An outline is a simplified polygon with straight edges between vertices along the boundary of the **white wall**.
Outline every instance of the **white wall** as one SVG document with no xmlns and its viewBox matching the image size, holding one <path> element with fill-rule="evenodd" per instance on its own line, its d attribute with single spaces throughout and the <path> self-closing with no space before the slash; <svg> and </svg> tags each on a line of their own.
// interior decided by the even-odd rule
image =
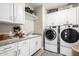
<svg viewBox="0 0 79 59">
<path fill-rule="evenodd" d="M 38 18 L 34 23 L 34 32 L 42 34 L 42 6 L 37 7 L 36 10 L 35 8 L 36 14 Z"/>
<path fill-rule="evenodd" d="M 26 34 L 32 32 L 34 32 L 34 18 L 26 14 L 25 15 L 25 24 L 21 26 L 23 31 L 25 31 Z M 26 4 L 26 7 L 30 7 L 33 11 L 34 9 L 28 4 Z"/>
<path fill-rule="evenodd" d="M 45 24 L 47 17 L 46 19 L 47 15 L 47 11 L 44 5 L 42 7 L 43 12 L 42 10 L 42 16 L 43 16 L 42 20 L 43 24 L 43 29 L 44 31 L 46 24 L 45 26 L 46 22 Z"/>
<path fill-rule="evenodd" d="M 39 19 L 37 19 L 34 23 L 34 32 L 39 33 L 43 34 L 42 33 L 44 25 L 45 27 L 45 23 L 47 12 L 46 7 L 45 9 L 44 5 L 38 7 L 34 10 L 36 11 L 36 15 L 37 15 Z"/>
<path fill-rule="evenodd" d="M 37 8 L 35 9 L 37 10 L 35 10 L 39 19 L 36 19 L 38 20 L 34 22 L 34 32 L 42 34 L 42 41 L 41 39 L 42 45 L 42 49 L 43 47 L 43 30 L 44 22 L 46 19 L 46 17 L 47 13 L 45 8 L 42 4 L 42 6 L 40 6 Z"/>
<path fill-rule="evenodd" d="M 26 34 L 30 32 L 34 32 L 34 21 L 32 20 L 27 20 L 27 18 L 24 25 L 21 25 L 22 29 Z"/>
</svg>

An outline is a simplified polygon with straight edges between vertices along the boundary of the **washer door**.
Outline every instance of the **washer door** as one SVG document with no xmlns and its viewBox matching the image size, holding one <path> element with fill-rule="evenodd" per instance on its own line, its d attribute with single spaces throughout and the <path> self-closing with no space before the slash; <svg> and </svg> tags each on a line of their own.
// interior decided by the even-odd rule
<svg viewBox="0 0 79 59">
<path fill-rule="evenodd" d="M 63 40 L 68 43 L 74 43 L 78 41 L 79 37 L 79 35 L 77 31 L 71 28 L 67 28 L 69 29 L 66 29 L 61 32 L 61 36 L 62 40 Z"/>
<path fill-rule="evenodd" d="M 49 40 L 54 40 L 56 37 L 56 31 L 52 29 L 47 29 L 45 32 L 45 37 Z"/>
</svg>

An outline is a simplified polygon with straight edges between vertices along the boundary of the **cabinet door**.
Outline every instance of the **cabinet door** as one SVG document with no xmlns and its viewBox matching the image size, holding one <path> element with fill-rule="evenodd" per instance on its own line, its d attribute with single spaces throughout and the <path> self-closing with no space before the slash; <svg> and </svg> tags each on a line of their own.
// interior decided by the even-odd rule
<svg viewBox="0 0 79 59">
<path fill-rule="evenodd" d="M 19 56 L 29 56 L 29 40 L 26 40 L 19 42 L 18 51 Z"/>
<path fill-rule="evenodd" d="M 37 42 L 36 38 L 32 38 L 31 40 L 30 38 L 30 55 L 33 55 L 36 51 L 37 46 Z"/>
<path fill-rule="evenodd" d="M 56 16 L 55 17 L 55 25 L 62 25 L 66 23 L 66 17 L 65 13 L 66 15 L 65 10 L 61 11 L 58 11 Z"/>
<path fill-rule="evenodd" d="M 37 49 L 38 51 L 41 47 L 41 37 L 37 37 L 36 40 L 37 38 Z"/>
<path fill-rule="evenodd" d="M 67 22 L 70 24 L 76 24 L 76 8 L 69 8 L 71 9 L 67 9 L 66 14 L 67 18 Z"/>
<path fill-rule="evenodd" d="M 47 14 L 47 16 L 45 22 L 45 26 L 50 26 L 54 25 L 56 20 L 57 12 L 55 12 Z"/>
<path fill-rule="evenodd" d="M 0 3 L 0 22 L 11 22 L 12 24 L 13 18 L 13 4 L 11 3 Z"/>
<path fill-rule="evenodd" d="M 14 44 L 10 44 L 5 46 L 0 47 L 0 56 L 17 56 L 17 43 L 12 43 Z"/>
<path fill-rule="evenodd" d="M 17 56 L 17 51 L 13 50 L 10 50 L 1 54 L 0 55 L 1 56 Z"/>
<path fill-rule="evenodd" d="M 25 22 L 25 4 L 23 3 L 14 3 L 14 23 L 19 24 L 24 24 Z"/>
<path fill-rule="evenodd" d="M 77 15 L 77 24 L 79 24 L 79 7 L 77 7 L 77 13 L 76 11 Z"/>
</svg>

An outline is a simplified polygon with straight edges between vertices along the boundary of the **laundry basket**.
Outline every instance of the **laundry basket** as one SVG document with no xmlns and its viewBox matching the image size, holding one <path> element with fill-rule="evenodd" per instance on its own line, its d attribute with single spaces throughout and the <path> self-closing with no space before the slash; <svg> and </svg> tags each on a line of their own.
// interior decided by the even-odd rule
<svg viewBox="0 0 79 59">
<path fill-rule="evenodd" d="M 74 45 L 72 48 L 72 56 L 79 56 L 79 45 Z"/>
</svg>

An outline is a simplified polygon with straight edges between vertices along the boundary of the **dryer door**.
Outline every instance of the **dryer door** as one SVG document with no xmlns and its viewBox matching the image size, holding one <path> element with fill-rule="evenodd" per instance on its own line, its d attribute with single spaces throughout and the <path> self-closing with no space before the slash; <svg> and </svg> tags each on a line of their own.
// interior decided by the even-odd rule
<svg viewBox="0 0 79 59">
<path fill-rule="evenodd" d="M 56 37 L 56 31 L 52 29 L 46 29 L 45 33 L 45 37 L 49 40 L 54 40 Z"/>
<path fill-rule="evenodd" d="M 67 28 L 69 29 L 66 29 L 61 32 L 61 36 L 62 40 L 63 40 L 68 43 L 74 43 L 78 41 L 79 37 L 79 35 L 77 31 L 71 28 Z"/>
</svg>

